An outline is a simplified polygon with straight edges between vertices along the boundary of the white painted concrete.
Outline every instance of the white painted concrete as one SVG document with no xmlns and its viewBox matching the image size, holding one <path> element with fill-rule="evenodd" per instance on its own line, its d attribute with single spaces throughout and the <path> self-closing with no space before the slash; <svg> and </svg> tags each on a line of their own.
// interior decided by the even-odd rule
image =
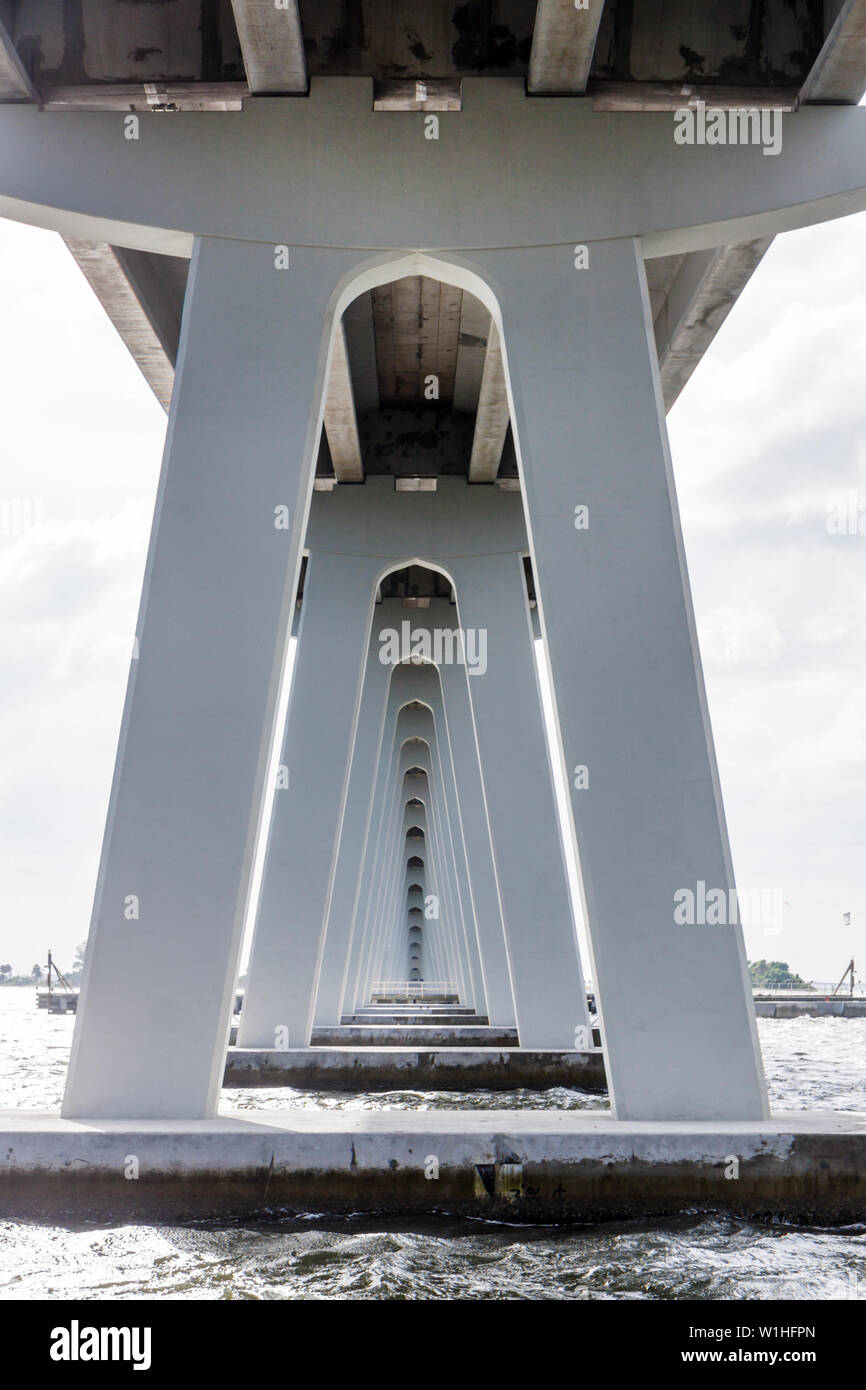
<svg viewBox="0 0 866 1390">
<path fill-rule="evenodd" d="M 640 237 L 646 255 L 666 255 L 743 241 L 865 209 L 866 205 L 866 111 L 857 107 L 805 107 L 784 118 L 784 146 L 777 156 L 765 158 L 759 145 L 675 145 L 673 113 L 594 113 L 590 98 L 527 98 L 522 78 L 464 78 L 462 111 L 440 113 L 440 140 L 424 140 L 424 117 L 374 112 L 369 78 L 314 78 L 309 97 L 249 101 L 245 110 L 214 118 L 185 112 L 144 119 L 139 142 L 124 140 L 121 112 L 92 112 L 65 116 L 24 106 L 4 106 L 0 113 L 0 215 L 106 243 L 188 255 L 194 234 L 303 246 L 360 247 L 374 253 L 388 247 L 464 248 L 568 245 L 607 238 Z M 500 196 L 480 196 L 483 190 L 509 191 L 507 217 Z M 370 170 L 375 170 L 375 197 L 370 197 Z M 314 189 L 316 197 L 298 196 L 298 189 Z"/>
<path fill-rule="evenodd" d="M 353 259 L 308 251 L 296 272 L 276 272 L 270 249 L 248 242 L 202 241 L 196 249 L 138 627 L 139 654 L 132 664 L 64 1105 L 68 1116 L 130 1115 L 203 1117 L 214 1113 L 222 1075 L 240 938 L 263 795 L 266 763 L 306 524 L 327 359 L 323 345 L 328 298 Z M 288 529 L 277 527 L 280 506 L 288 508 Z"/>
<path fill-rule="evenodd" d="M 314 1014 L 318 1023 L 338 1023 L 344 1011 L 357 905 L 361 890 L 361 868 L 366 851 L 374 807 L 373 790 L 382 738 L 388 680 L 387 668 L 377 660 L 378 645 L 373 622 L 364 674 L 356 736 L 354 740 L 342 832 L 337 855 L 333 889 L 330 900 Z"/>
<path fill-rule="evenodd" d="M 607 1067 L 617 1113 L 622 1118 L 762 1118 L 767 1105 L 740 926 L 680 926 L 674 921 L 675 893 L 699 881 L 726 890 L 733 881 L 668 450 L 642 263 L 635 243 L 617 241 L 593 247 L 588 270 L 577 270 L 561 250 L 486 254 L 486 266 L 502 288 L 504 340 L 543 634 L 551 670 L 585 895 Z M 589 787 L 576 785 L 575 768 L 588 767 Z M 577 528 L 579 507 L 588 507 L 588 529 Z"/>
<path fill-rule="evenodd" d="M 239 1043 L 246 1047 L 273 1047 L 279 1029 L 285 1029 L 284 1044 L 294 1047 L 309 1044 L 324 927 L 331 890 L 345 797 L 346 770 L 351 758 L 374 590 L 376 564 L 365 557 L 347 557 L 314 550 L 308 558 L 295 670 L 282 757 L 289 785 L 276 794 L 244 1005 L 239 1028 Z"/>
<path fill-rule="evenodd" d="M 511 966 L 517 1024 L 521 1045 L 530 1048 L 573 1048 L 577 1028 L 588 1028 L 582 970 L 563 854 L 544 729 L 521 553 L 484 557 L 456 557 L 449 563 L 455 580 L 460 626 L 487 632 L 487 671 L 468 678 Z"/>
</svg>

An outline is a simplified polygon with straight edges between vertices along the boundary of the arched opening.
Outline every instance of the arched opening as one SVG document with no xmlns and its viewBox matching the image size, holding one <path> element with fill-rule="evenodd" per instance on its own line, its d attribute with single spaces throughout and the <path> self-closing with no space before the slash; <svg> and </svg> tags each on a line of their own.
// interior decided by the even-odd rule
<svg viewBox="0 0 866 1390">
<path fill-rule="evenodd" d="M 376 473 L 393 475 L 398 490 L 434 490 L 439 476 L 464 476 L 475 482 L 494 482 L 499 477 L 517 479 L 498 305 L 495 296 L 481 273 L 426 253 L 380 259 L 351 274 L 334 298 L 329 369 L 325 391 L 324 428 L 317 470 L 318 485 L 326 489 L 340 482 L 358 482 Z"/>
</svg>

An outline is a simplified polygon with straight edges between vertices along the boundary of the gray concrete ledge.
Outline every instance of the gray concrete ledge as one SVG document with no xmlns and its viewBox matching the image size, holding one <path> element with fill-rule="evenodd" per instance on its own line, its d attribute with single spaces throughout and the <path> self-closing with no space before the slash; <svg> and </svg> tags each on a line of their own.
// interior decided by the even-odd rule
<svg viewBox="0 0 866 1390">
<path fill-rule="evenodd" d="M 447 1009 L 440 1011 L 433 1009 L 403 1012 L 389 1011 L 378 1014 L 373 1011 L 346 1016 L 341 1019 L 341 1026 L 363 1026 L 418 1025 L 458 1025 L 485 1026 L 489 1025 L 489 1019 L 485 1016 L 473 1015 L 471 1011 L 459 1012 Z M 338 1026 L 332 1024 L 315 1024 L 314 1034 Z"/>
<path fill-rule="evenodd" d="M 317 1026 L 313 1029 L 311 1042 L 313 1047 L 395 1047 L 399 1048 L 428 1047 L 442 1048 L 497 1047 L 518 1048 L 518 1034 L 515 1028 L 473 1024 L 401 1023 L 380 1024 Z"/>
<path fill-rule="evenodd" d="M 602 1052 L 511 1050 L 464 1048 L 406 1048 L 391 1047 L 312 1048 L 281 1051 L 229 1048 L 223 1085 L 232 1087 L 289 1086 L 303 1089 L 360 1092 L 383 1090 L 511 1090 L 523 1087 L 538 1089 L 561 1086 L 604 1091 L 606 1082 Z"/>
<path fill-rule="evenodd" d="M 0 1112 L 0 1199 L 4 1215 L 56 1220 L 58 1213 L 114 1220 L 261 1213 L 326 1213 L 450 1214 L 537 1223 L 603 1220 L 697 1209 L 832 1223 L 866 1219 L 866 1114 L 779 1114 L 768 1122 L 616 1122 L 605 1112 L 362 1112 L 313 1111 L 223 1117 L 213 1121 L 71 1120 L 32 1112 Z"/>
</svg>

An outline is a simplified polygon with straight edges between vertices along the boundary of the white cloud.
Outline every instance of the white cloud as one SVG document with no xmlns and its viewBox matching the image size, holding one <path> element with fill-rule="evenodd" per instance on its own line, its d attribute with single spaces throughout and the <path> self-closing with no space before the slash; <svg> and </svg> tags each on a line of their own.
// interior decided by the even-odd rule
<svg viewBox="0 0 866 1390">
<path fill-rule="evenodd" d="M 866 923 L 866 667 L 866 537 L 827 535 L 827 511 L 835 499 L 859 492 L 866 504 L 866 396 L 861 381 L 866 349 L 866 217 L 859 216 L 777 238 L 671 414 L 669 429 L 712 719 L 738 880 L 744 885 L 781 886 L 790 905 L 779 937 L 747 929 L 747 946 L 753 956 L 773 954 L 816 979 L 840 974 Z M 842 927 L 841 913 L 854 913 L 852 927 Z"/>
<path fill-rule="evenodd" d="M 86 936 L 124 696 L 165 427 L 164 414 L 58 236 L 0 220 L 0 286 L 6 331 L 0 344 L 0 394 L 3 428 L 0 462 L 0 532 L 0 645 L 6 656 L 0 695 L 0 757 L 5 772 L 0 788 L 0 957 L 26 970 L 52 946 L 61 963 L 70 963 L 75 944 Z"/>
</svg>

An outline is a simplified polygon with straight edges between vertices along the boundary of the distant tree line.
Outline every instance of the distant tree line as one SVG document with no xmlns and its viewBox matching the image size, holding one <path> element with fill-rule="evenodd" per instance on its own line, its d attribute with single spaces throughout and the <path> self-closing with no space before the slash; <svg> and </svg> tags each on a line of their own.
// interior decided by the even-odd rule
<svg viewBox="0 0 866 1390">
<path fill-rule="evenodd" d="M 39 985 L 42 981 L 47 979 L 47 967 L 38 963 L 34 964 L 29 974 L 23 974 L 13 973 L 12 965 L 5 963 L 0 965 L 0 985 Z M 83 970 L 86 942 L 81 942 L 76 948 L 72 969 L 62 971 L 71 985 L 79 983 Z"/>
<path fill-rule="evenodd" d="M 39 964 L 34 964 L 31 973 L 27 975 L 13 974 L 12 966 L 7 963 L 0 965 L 0 983 L 13 985 L 32 984 L 38 984 L 42 979 L 45 972 Z"/>
<path fill-rule="evenodd" d="M 799 988 L 809 988 L 809 982 L 804 981 L 798 974 L 791 972 L 787 963 L 778 961 L 761 960 L 749 963 L 749 971 L 753 987 L 764 989 L 776 989 L 788 986 Z"/>
<path fill-rule="evenodd" d="M 753 988 L 776 989 L 786 986 L 806 989 L 810 985 L 797 974 L 792 972 L 786 962 L 761 960 L 749 963 L 749 971 Z M 12 974 L 12 965 L 2 964 L 0 968 L 0 984 L 18 985 L 39 984 L 45 976 L 45 968 L 35 963 L 29 975 Z M 72 969 L 63 972 L 71 984 L 79 984 L 83 970 L 86 942 L 81 942 L 76 949 Z"/>
</svg>

